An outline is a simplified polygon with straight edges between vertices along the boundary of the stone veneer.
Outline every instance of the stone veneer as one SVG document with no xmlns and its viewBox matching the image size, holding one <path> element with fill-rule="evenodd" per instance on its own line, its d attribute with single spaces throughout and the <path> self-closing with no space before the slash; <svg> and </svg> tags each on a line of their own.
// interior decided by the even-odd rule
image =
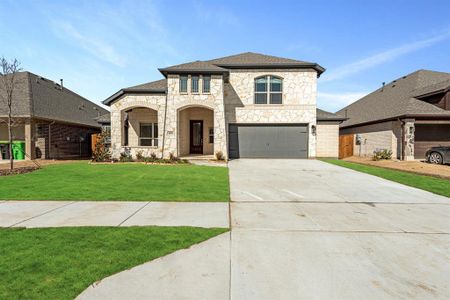
<svg viewBox="0 0 450 300">
<path fill-rule="evenodd" d="M 230 70 L 228 80 L 225 84 L 221 75 L 211 75 L 210 93 L 203 94 L 200 79 L 199 93 L 190 93 L 190 76 L 188 82 L 188 93 L 179 93 L 179 75 L 169 74 L 167 80 L 167 108 L 164 151 L 166 158 L 170 152 L 178 156 L 180 151 L 179 122 L 179 112 L 185 108 L 196 107 L 208 108 L 213 111 L 214 135 L 214 153 L 220 151 L 227 157 L 227 129 L 229 123 L 296 123 L 309 124 L 309 157 L 316 157 L 316 137 L 312 132 L 311 127 L 316 125 L 316 105 L 317 73 L 313 70 Z M 126 148 L 134 155 L 139 150 L 143 150 L 146 156 L 155 151 L 161 156 L 164 126 L 166 95 L 136 95 L 128 94 L 111 103 L 111 130 L 112 152 L 114 157 L 118 157 Z M 123 112 L 134 107 L 146 107 L 158 111 L 159 135 L 159 149 L 148 147 L 122 147 L 122 126 Z M 263 75 L 273 75 L 283 78 L 283 104 L 277 105 L 254 105 L 254 78 Z M 205 141 L 208 136 L 204 136 Z"/>
<path fill-rule="evenodd" d="M 313 135 L 311 127 L 316 125 L 317 72 L 310 70 L 293 70 L 230 70 L 229 80 L 229 84 L 225 84 L 224 96 L 225 100 L 225 112 L 227 124 L 232 123 L 299 123 L 308 124 L 309 128 L 309 147 L 308 151 L 309 157 L 316 157 L 316 136 Z M 283 104 L 276 104 L 258 105 L 254 104 L 254 78 L 265 75 L 273 75 L 283 78 L 283 91 L 282 100 Z"/>
</svg>

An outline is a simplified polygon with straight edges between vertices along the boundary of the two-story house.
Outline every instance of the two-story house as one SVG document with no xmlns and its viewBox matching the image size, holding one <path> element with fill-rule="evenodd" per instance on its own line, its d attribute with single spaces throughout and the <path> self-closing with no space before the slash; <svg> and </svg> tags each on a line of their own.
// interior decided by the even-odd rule
<svg viewBox="0 0 450 300">
<path fill-rule="evenodd" d="M 159 69 L 165 78 L 160 80 L 122 89 L 107 99 L 103 103 L 111 107 L 111 147 L 113 156 L 118 157 L 121 152 L 128 151 L 133 155 L 140 150 L 145 155 L 154 154 L 168 156 L 170 152 L 176 156 L 186 156 L 198 154 L 213 155 L 220 151 L 226 158 L 255 157 L 290 158 L 338 157 L 338 144 L 339 124 L 345 118 L 316 109 L 317 79 L 325 69 L 318 64 L 295 60 L 253 53 L 244 53 L 206 61 L 196 61 Z"/>
</svg>

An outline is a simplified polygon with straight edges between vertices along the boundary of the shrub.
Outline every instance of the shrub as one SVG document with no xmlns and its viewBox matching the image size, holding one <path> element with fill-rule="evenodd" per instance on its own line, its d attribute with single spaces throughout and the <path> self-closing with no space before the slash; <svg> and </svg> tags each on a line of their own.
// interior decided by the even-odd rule
<svg viewBox="0 0 450 300">
<path fill-rule="evenodd" d="M 121 155 L 120 156 L 119 161 L 122 162 L 132 162 L 133 160 L 131 154 L 128 152 L 123 152 L 119 154 Z"/>
<path fill-rule="evenodd" d="M 178 162 L 180 159 L 177 157 L 171 152 L 169 154 L 169 161 L 172 162 Z"/>
<path fill-rule="evenodd" d="M 152 160 L 156 160 L 157 158 L 157 157 L 156 153 L 152 152 L 150 155 L 150 157 Z"/>
<path fill-rule="evenodd" d="M 145 158 L 143 154 L 143 150 L 140 150 L 136 152 L 136 160 L 139 162 L 141 162 L 145 160 Z"/>
<path fill-rule="evenodd" d="M 225 159 L 224 155 L 222 151 L 217 151 L 215 154 L 216 160 L 220 161 L 225 160 Z"/>
<path fill-rule="evenodd" d="M 392 152 L 391 150 L 383 149 L 384 150 L 380 150 L 374 151 L 374 154 L 372 158 L 375 161 L 384 160 L 388 160 L 392 158 Z"/>
<path fill-rule="evenodd" d="M 109 148 L 105 145 L 107 144 L 108 134 L 105 132 L 101 132 L 103 133 L 100 133 L 95 145 L 95 149 L 93 150 L 92 157 L 92 161 L 95 162 L 101 162 L 110 161 L 111 159 L 111 154 Z"/>
</svg>

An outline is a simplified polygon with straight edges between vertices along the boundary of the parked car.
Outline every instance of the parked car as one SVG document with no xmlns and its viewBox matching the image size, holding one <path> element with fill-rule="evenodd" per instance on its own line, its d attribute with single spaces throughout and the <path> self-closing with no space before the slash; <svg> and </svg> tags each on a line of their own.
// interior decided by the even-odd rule
<svg viewBox="0 0 450 300">
<path fill-rule="evenodd" d="M 426 153 L 426 158 L 427 162 L 437 164 L 443 164 L 450 163 L 450 146 L 440 146 L 436 147 L 433 147 L 429 149 Z"/>
</svg>

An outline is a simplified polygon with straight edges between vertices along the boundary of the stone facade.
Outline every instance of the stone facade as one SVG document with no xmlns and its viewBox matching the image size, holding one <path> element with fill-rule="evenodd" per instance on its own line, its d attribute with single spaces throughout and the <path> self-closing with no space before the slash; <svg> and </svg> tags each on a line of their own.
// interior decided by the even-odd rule
<svg viewBox="0 0 450 300">
<path fill-rule="evenodd" d="M 230 70 L 229 83 L 225 85 L 225 112 L 227 124 L 232 123 L 297 123 L 308 124 L 309 128 L 309 147 L 308 152 L 310 157 L 316 157 L 316 138 L 311 127 L 316 125 L 317 72 L 306 70 Z M 278 104 L 258 105 L 254 104 L 254 82 L 255 78 L 265 75 L 273 75 L 283 79 L 282 98 L 283 104 Z"/>
<path fill-rule="evenodd" d="M 177 156 L 186 155 L 188 122 L 193 118 L 188 116 L 192 112 L 204 120 L 204 154 L 211 154 L 221 152 L 227 157 L 228 123 L 292 123 L 307 124 L 309 128 L 309 157 L 316 157 L 316 138 L 311 127 L 316 125 L 316 103 L 317 73 L 312 70 L 236 70 L 232 69 L 226 79 L 221 75 L 212 75 L 210 83 L 210 93 L 202 93 L 202 76 L 200 76 L 198 93 L 191 93 L 191 76 L 188 77 L 188 93 L 180 93 L 179 88 L 180 79 L 179 75 L 171 74 L 167 75 L 167 94 L 146 94 L 126 94 L 111 104 L 111 132 L 112 152 L 114 157 L 118 157 L 122 151 L 130 151 L 132 155 L 141 150 L 147 155 L 154 151 L 166 157 L 171 153 Z M 157 114 L 159 147 L 139 147 L 135 141 L 127 146 L 123 146 L 123 123 L 125 111 L 139 107 L 150 108 Z M 271 104 L 259 105 L 254 105 L 254 82 L 255 78 L 263 75 L 273 75 L 283 78 L 283 90 L 282 94 L 283 104 L 275 105 Z M 208 145 L 208 131 L 210 127 L 214 127 L 214 145 Z"/>
</svg>

